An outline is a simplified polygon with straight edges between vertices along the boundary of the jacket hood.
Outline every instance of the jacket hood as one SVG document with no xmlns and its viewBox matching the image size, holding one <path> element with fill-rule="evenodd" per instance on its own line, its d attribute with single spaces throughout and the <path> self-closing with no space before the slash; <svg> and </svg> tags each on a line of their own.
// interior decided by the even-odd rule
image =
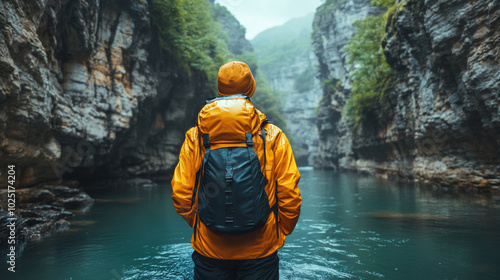
<svg viewBox="0 0 500 280">
<path fill-rule="evenodd" d="M 262 123 L 267 117 L 255 108 L 251 102 L 242 95 L 235 95 L 230 97 L 219 97 L 210 102 L 203 107 L 198 116 L 198 125 L 200 133 L 209 135 L 210 142 L 214 144 L 229 144 L 246 143 L 246 133 L 250 133 L 255 136 L 260 131 Z"/>
<path fill-rule="evenodd" d="M 246 63 L 237 61 L 233 61 L 226 64 L 220 67 L 218 75 L 218 86 L 217 86 L 219 95 L 223 96 L 227 96 L 237 94 L 243 94 L 249 97 L 253 95 L 255 91 L 256 85 L 254 78 L 249 67 Z"/>
</svg>

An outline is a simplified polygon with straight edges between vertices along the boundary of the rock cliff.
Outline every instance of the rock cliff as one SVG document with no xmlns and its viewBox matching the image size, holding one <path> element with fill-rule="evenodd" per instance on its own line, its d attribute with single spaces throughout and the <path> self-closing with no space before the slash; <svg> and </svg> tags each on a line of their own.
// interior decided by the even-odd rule
<svg viewBox="0 0 500 280">
<path fill-rule="evenodd" d="M 356 20 L 361 20 L 368 16 L 373 16 L 382 13 L 383 9 L 370 5 L 370 1 L 358 0 L 350 0 L 346 1 L 329 1 L 318 8 L 313 24 L 313 47 L 319 62 L 319 77 L 322 82 L 323 90 L 323 96 L 319 104 L 317 115 L 317 125 L 319 137 L 319 145 L 317 154 L 314 161 L 315 168 L 338 169 L 338 168 L 355 169 L 356 154 L 352 150 L 352 132 L 347 123 L 347 118 L 343 113 L 345 103 L 350 94 L 352 68 L 347 63 L 347 55 L 344 49 L 348 42 L 354 35 L 356 30 L 353 24 Z"/>
<path fill-rule="evenodd" d="M 320 72 L 323 77 L 341 81 L 340 86 L 325 87 L 325 93 L 320 108 L 318 124 L 320 132 L 320 153 L 316 162 L 318 167 L 333 167 L 362 171 L 387 177 L 401 178 L 444 186 L 486 189 L 498 189 L 500 185 L 500 90 L 500 74 L 498 70 L 500 62 L 500 1 L 433 1 L 414 0 L 400 2 L 389 18 L 383 45 L 387 61 L 396 71 L 394 90 L 370 112 L 370 117 L 356 130 L 351 129 L 346 123 L 342 110 L 349 92 L 348 74 L 342 49 L 348 39 L 333 34 L 353 34 L 354 30 L 344 33 L 338 24 L 359 16 L 361 10 L 377 12 L 376 8 L 367 5 L 348 11 L 350 6 L 367 1 L 345 1 L 327 11 L 332 3 L 323 5 L 316 16 L 315 25 L 318 30 L 315 37 L 315 48 L 320 64 Z"/>
<path fill-rule="evenodd" d="M 314 54 L 311 44 L 311 37 L 313 14 L 304 17 L 293 19 L 280 26 L 266 30 L 256 36 L 252 42 L 263 73 L 269 82 L 271 89 L 280 93 L 282 104 L 283 116 L 286 120 L 286 124 L 297 164 L 301 166 L 312 166 L 318 147 L 318 134 L 315 123 L 318 105 L 322 95 L 321 83 L 317 77 L 318 61 Z"/>
<path fill-rule="evenodd" d="M 71 216 L 63 209 L 76 205 L 83 206 L 91 204 L 91 199 L 79 190 L 70 180 L 140 177 L 158 178 L 167 177 L 177 162 L 178 152 L 186 130 L 195 123 L 197 111 L 212 92 L 206 85 L 206 74 L 193 71 L 190 77 L 179 77 L 175 64 L 166 63 L 150 15 L 151 9 L 149 1 L 52 0 L 46 1 L 39 0 L 27 1 L 10 0 L 0 2 L 0 189 L 7 189 L 7 165 L 15 165 L 15 186 L 19 192 L 18 208 L 25 207 L 32 213 L 19 208 L 18 217 L 38 217 L 39 235 L 61 226 L 51 222 Z M 6 211 L 6 196 L 2 193 L 2 205 Z M 5 222 L 6 212 L 2 211 L 0 221 Z M 19 231 L 27 223 L 25 218 L 19 225 Z M 40 206 L 45 202 L 53 206 Z M 64 214 L 53 215 L 53 211 Z"/>
<path fill-rule="evenodd" d="M 204 79 L 196 76 L 187 81 L 176 75 L 175 65 L 163 65 L 159 63 L 161 55 L 150 20 L 148 1 L 54 1 L 3 1 L 0 12 L 2 24 L 0 63 L 1 67 L 0 116 L 1 164 L 16 164 L 19 184 L 23 186 L 59 179 L 63 176 L 73 174 L 92 174 L 104 177 L 161 174 L 171 170 L 176 161 L 178 144 L 182 142 L 185 129 L 194 121 L 190 104 L 202 96 L 208 96 L 207 90 L 203 90 Z M 5 178 L 1 177 L 1 185 L 5 185 Z"/>
<path fill-rule="evenodd" d="M 227 33 L 226 42 L 229 50 L 232 54 L 239 55 L 243 53 L 253 53 L 254 51 L 252 44 L 245 38 L 246 32 L 245 27 L 241 25 L 237 19 L 227 10 L 227 8 L 218 4 L 215 4 L 214 7 L 218 22 L 222 25 L 223 30 Z M 213 1 L 208 1 L 211 2 L 213 5 Z"/>
<path fill-rule="evenodd" d="M 317 152 L 318 146 L 318 132 L 315 125 L 318 105 L 322 95 L 321 85 L 319 80 L 315 76 L 315 72 L 317 68 L 317 61 L 312 50 L 305 50 L 301 54 L 295 57 L 292 64 L 279 70 L 277 74 L 271 74 L 267 77 L 271 84 L 271 88 L 283 93 L 282 101 L 283 115 L 287 122 L 287 127 L 291 137 L 297 164 L 300 166 L 312 166 L 314 163 L 314 158 Z M 311 76 L 312 82 L 310 86 L 303 90 L 298 90 L 296 86 L 300 76 Z"/>
</svg>

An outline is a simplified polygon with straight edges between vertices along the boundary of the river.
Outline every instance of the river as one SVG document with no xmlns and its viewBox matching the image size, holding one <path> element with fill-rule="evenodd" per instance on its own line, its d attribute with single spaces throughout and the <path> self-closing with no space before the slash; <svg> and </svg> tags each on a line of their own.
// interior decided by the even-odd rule
<svg viewBox="0 0 500 280">
<path fill-rule="evenodd" d="M 301 170 L 302 178 L 300 184 L 303 200 L 301 217 L 294 232 L 288 237 L 285 245 L 280 251 L 280 279 L 500 279 L 500 209 L 498 201 L 487 197 L 435 190 L 425 187 L 417 187 L 410 184 L 395 183 L 355 174 L 319 171 L 306 168 Z M 29 244 L 17 259 L 15 273 L 8 272 L 6 262 L 1 264 L 0 279 L 7 279 L 174 279 L 192 279 L 192 249 L 189 243 L 191 230 L 175 212 L 171 200 L 171 190 L 168 183 L 150 188 L 137 187 L 93 189 L 87 191 L 97 200 L 89 211 L 74 218 L 70 230 Z"/>
</svg>

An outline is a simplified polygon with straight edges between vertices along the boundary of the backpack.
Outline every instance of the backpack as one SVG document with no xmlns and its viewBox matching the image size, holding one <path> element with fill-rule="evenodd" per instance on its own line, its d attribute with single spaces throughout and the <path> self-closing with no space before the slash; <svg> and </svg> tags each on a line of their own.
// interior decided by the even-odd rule
<svg viewBox="0 0 500 280">
<path fill-rule="evenodd" d="M 254 149 L 254 139 L 263 142 L 259 146 L 264 149 L 264 159 L 265 155 L 265 131 L 263 127 L 267 120 L 255 129 L 257 122 L 258 114 L 251 118 L 241 120 L 237 119 L 241 111 L 249 108 L 255 110 L 253 106 L 249 106 L 245 100 L 251 101 L 246 95 L 233 95 L 231 96 L 207 99 L 206 104 L 200 112 L 198 121 L 200 148 L 200 153 L 202 144 L 205 148 L 201 166 L 198 172 L 193 196 L 198 196 L 198 214 L 200 219 L 207 228 L 214 232 L 228 234 L 242 234 L 254 231 L 265 225 L 271 212 L 277 205 L 270 207 L 268 197 L 265 191 L 267 180 L 261 170 L 261 165 L 257 154 Z M 259 129 L 263 134 L 257 137 Z M 204 126 L 204 122 L 212 125 Z M 216 100 L 221 106 L 215 105 Z M 217 144 L 223 144 L 217 148 Z"/>
</svg>

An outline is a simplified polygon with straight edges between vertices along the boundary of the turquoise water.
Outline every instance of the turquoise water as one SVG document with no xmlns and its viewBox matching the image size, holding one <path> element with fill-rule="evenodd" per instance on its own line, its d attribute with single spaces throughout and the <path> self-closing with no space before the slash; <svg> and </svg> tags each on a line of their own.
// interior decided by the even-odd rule
<svg viewBox="0 0 500 280">
<path fill-rule="evenodd" d="M 281 279 L 500 279 L 500 210 L 497 203 L 488 198 L 437 192 L 404 184 L 398 184 L 357 175 L 303 169 L 300 186 L 303 197 L 302 215 L 294 233 L 288 237 L 286 245 L 279 251 Z M 17 260 L 16 273 L 7 272 L 6 262 L 1 264 L 0 279 L 192 279 L 191 247 L 189 243 L 191 230 L 175 211 L 171 202 L 171 187 L 166 184 L 151 188 L 135 187 L 88 190 L 96 201 L 89 211 L 75 218 L 70 230 L 28 245 Z"/>
</svg>

